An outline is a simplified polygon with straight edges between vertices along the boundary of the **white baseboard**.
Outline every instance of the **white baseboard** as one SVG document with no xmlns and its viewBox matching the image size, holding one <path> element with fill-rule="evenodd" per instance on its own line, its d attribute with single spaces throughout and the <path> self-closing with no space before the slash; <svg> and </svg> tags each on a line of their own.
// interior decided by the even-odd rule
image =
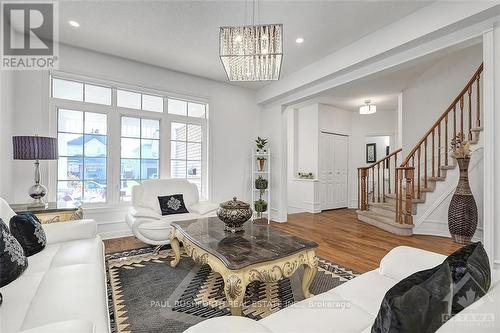
<svg viewBox="0 0 500 333">
<path fill-rule="evenodd" d="M 277 209 L 275 208 L 271 208 L 271 220 L 275 222 L 284 223 L 282 222 L 287 222 L 287 218 L 282 216 L 281 212 Z"/>
<path fill-rule="evenodd" d="M 132 236 L 133 235 L 130 228 L 126 222 L 122 220 L 122 221 L 98 222 L 97 223 L 97 230 L 102 239 L 110 239 L 123 237 Z"/>
<path fill-rule="evenodd" d="M 112 239 L 126 237 L 134 236 L 130 230 L 117 230 L 115 231 L 111 231 L 99 233 L 99 234 L 103 240 Z"/>
<path fill-rule="evenodd" d="M 414 234 L 429 235 L 451 238 L 448 228 L 447 221 L 428 220 L 414 229 Z M 483 241 L 483 229 L 478 227 L 472 240 L 475 241 Z"/>
</svg>

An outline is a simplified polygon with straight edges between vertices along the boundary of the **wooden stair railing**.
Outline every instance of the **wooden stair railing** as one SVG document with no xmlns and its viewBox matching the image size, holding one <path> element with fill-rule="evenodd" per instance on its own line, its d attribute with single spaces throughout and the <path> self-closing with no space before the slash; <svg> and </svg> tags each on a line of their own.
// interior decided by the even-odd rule
<svg viewBox="0 0 500 333">
<path fill-rule="evenodd" d="M 440 178 L 442 173 L 442 166 L 449 167 L 449 144 L 459 133 L 463 133 L 470 140 L 474 139 L 473 130 L 481 127 L 481 91 L 480 82 L 483 65 L 482 63 L 467 84 L 446 110 L 410 152 L 395 173 L 396 179 L 396 223 L 412 224 L 413 198 L 421 199 L 423 188 L 427 189 L 429 180 L 436 180 Z"/>
<path fill-rule="evenodd" d="M 368 210 L 368 205 L 369 201 L 381 203 L 386 201 L 386 194 L 394 193 L 397 187 L 395 182 L 396 178 L 395 174 L 398 167 L 398 155 L 403 150 L 399 149 L 368 166 L 358 168 L 358 210 Z"/>
</svg>

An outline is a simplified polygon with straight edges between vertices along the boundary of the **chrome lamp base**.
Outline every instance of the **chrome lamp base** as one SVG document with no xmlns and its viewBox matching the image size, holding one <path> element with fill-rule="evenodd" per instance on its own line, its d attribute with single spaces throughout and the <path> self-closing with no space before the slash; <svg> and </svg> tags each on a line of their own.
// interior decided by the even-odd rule
<svg viewBox="0 0 500 333">
<path fill-rule="evenodd" d="M 34 199 L 32 203 L 28 205 L 31 207 L 44 207 L 48 204 L 47 203 L 43 201 L 43 197 L 47 194 L 47 188 L 43 185 L 40 184 L 40 179 L 39 162 L 37 159 L 35 163 L 35 184 L 29 188 L 29 196 Z"/>
</svg>

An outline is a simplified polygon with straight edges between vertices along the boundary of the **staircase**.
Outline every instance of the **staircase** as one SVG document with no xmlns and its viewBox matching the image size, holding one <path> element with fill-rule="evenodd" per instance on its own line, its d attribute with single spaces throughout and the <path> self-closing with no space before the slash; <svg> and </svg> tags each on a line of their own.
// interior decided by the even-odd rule
<svg viewBox="0 0 500 333">
<path fill-rule="evenodd" d="M 478 144 L 482 129 L 481 124 L 481 76 L 483 69 L 483 64 L 481 64 L 464 88 L 421 139 L 403 159 L 403 151 L 399 149 L 372 164 L 367 167 L 358 168 L 358 219 L 362 221 L 395 234 L 403 236 L 412 236 L 414 227 L 413 216 L 417 214 L 420 205 L 426 204 L 426 194 L 435 191 L 437 183 L 446 181 L 448 172 L 456 168 L 456 162 L 449 152 L 450 143 L 459 133 L 463 133 L 469 141 L 472 149 Z"/>
</svg>

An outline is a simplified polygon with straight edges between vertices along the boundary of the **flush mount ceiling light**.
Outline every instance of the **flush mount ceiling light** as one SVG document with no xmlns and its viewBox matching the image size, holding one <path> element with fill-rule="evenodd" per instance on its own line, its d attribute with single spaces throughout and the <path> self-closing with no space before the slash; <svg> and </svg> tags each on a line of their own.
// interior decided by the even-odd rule
<svg viewBox="0 0 500 333">
<path fill-rule="evenodd" d="M 71 26 L 76 28 L 79 27 L 80 27 L 80 25 L 77 21 L 71 20 L 67 22 L 71 25 Z"/>
<path fill-rule="evenodd" d="M 220 27 L 219 40 L 219 53 L 221 60 L 229 81 L 261 81 L 278 80 L 280 76 L 281 67 L 283 55 L 282 44 L 283 34 L 282 36 L 283 28 L 282 24 L 277 24 L 255 25 L 255 0 L 253 3 L 253 20 L 252 25 L 240 26 L 232 26 Z"/>
<path fill-rule="evenodd" d="M 359 111 L 360 114 L 364 115 L 368 114 L 372 114 L 376 113 L 376 105 L 371 104 L 371 102 L 370 100 L 366 100 L 365 103 L 365 105 L 360 106 Z"/>
<path fill-rule="evenodd" d="M 304 42 L 304 38 L 300 37 L 299 37 L 294 41 L 298 44 L 300 44 Z"/>
</svg>

